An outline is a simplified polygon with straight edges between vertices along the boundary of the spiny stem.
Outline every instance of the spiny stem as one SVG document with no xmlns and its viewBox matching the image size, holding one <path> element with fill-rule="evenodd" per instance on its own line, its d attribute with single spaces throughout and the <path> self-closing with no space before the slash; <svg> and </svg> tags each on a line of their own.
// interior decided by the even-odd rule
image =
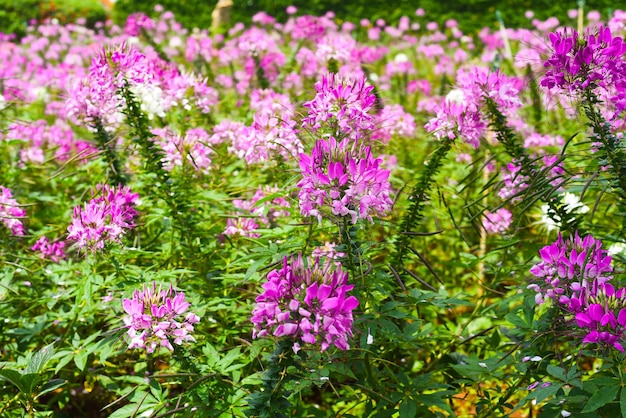
<svg viewBox="0 0 626 418">
<path fill-rule="evenodd" d="M 451 148 L 452 140 L 447 138 L 435 151 L 431 159 L 427 161 L 416 185 L 409 196 L 410 204 L 409 208 L 402 220 L 399 232 L 396 236 L 394 244 L 396 252 L 392 263 L 396 268 L 402 266 L 404 257 L 408 250 L 408 246 L 410 239 L 409 233 L 414 232 L 420 220 L 425 203 L 429 200 L 429 191 L 436 175 L 440 168 L 446 155 Z"/>
</svg>

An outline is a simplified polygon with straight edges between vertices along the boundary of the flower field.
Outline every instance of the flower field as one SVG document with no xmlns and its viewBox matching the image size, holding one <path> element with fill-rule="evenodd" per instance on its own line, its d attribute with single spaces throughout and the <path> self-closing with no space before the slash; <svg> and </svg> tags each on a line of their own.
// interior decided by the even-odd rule
<svg viewBox="0 0 626 418">
<path fill-rule="evenodd" d="M 23 38 L 0 33 L 0 349 L 0 417 L 569 417 L 626 417 L 626 142 L 626 11 L 615 10 L 609 18 L 582 9 L 569 11 L 570 22 L 538 21 L 527 11 L 530 29 L 505 28 L 466 35 L 452 19 L 439 26 L 421 9 L 397 22 L 372 21 L 342 22 L 330 12 L 323 16 L 302 15 L 292 6 L 284 23 L 263 12 L 254 16 L 252 25 L 232 24 L 225 32 L 184 28 L 169 11 L 157 8 L 157 19 L 137 12 L 124 25 L 45 22 L 31 25 Z"/>
</svg>

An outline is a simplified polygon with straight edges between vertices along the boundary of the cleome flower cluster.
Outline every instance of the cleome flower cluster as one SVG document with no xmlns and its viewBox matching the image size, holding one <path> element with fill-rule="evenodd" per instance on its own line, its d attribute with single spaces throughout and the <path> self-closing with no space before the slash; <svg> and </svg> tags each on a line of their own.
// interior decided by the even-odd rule
<svg viewBox="0 0 626 418">
<path fill-rule="evenodd" d="M 282 269 L 272 271 L 268 274 L 263 293 L 256 298 L 256 305 L 252 313 L 251 321 L 254 325 L 253 338 L 269 336 L 294 338 L 293 351 L 297 353 L 301 348 L 301 344 L 318 345 L 321 351 L 325 351 L 332 345 L 342 350 L 349 349 L 348 338 L 352 336 L 353 311 L 358 305 L 358 299 L 347 294 L 354 288 L 348 281 L 348 273 L 343 270 L 338 262 L 321 265 L 319 257 L 314 260 L 306 259 L 300 255 L 290 258 L 284 257 Z"/>
<path fill-rule="evenodd" d="M 123 320 L 128 329 L 127 334 L 130 338 L 129 349 L 137 348 L 145 349 L 147 353 L 152 353 L 159 347 L 164 347 L 171 351 L 175 350 L 172 344 L 180 345 L 184 342 L 195 341 L 191 333 L 194 329 L 194 325 L 201 319 L 195 314 L 190 312 L 185 314 L 191 303 L 185 301 L 185 294 L 181 292 L 176 292 L 171 285 L 168 290 L 163 290 L 153 282 L 151 287 L 143 286 L 143 291 L 135 290 L 131 299 L 124 298 L 123 307 L 127 314 Z"/>
<path fill-rule="evenodd" d="M 135 207 L 139 194 L 132 193 L 128 187 L 112 187 L 105 185 L 97 188 L 100 194 L 96 197 L 85 203 L 83 207 L 79 206 L 74 208 L 74 214 L 71 224 L 68 228 L 68 239 L 75 241 L 79 248 L 92 251 L 103 248 L 106 242 L 119 242 L 126 231 L 135 228 L 134 219 L 137 214 Z"/>
<path fill-rule="evenodd" d="M 612 259 L 607 250 L 602 250 L 602 242 L 589 235 L 582 238 L 577 234 L 565 240 L 560 234 L 558 240 L 540 250 L 542 261 L 532 267 L 530 271 L 539 281 L 527 287 L 537 292 L 535 299 L 539 305 L 549 299 L 564 312 L 568 321 L 576 324 L 583 335 L 582 343 L 595 343 L 602 347 L 612 347 L 624 353 L 623 344 L 626 338 L 626 288 L 615 289 L 610 281 L 613 277 Z"/>
<path fill-rule="evenodd" d="M 26 211 L 20 207 L 17 201 L 12 196 L 11 189 L 1 186 L 0 187 L 0 220 L 11 232 L 15 236 L 24 236 L 24 226 L 21 220 L 26 216 Z"/>
</svg>

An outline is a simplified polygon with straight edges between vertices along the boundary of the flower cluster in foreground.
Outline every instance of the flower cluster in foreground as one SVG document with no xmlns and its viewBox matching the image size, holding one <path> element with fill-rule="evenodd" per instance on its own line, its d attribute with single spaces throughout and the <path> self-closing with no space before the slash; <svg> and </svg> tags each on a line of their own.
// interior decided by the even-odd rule
<svg viewBox="0 0 626 418">
<path fill-rule="evenodd" d="M 611 263 L 612 259 L 607 250 L 603 250 L 601 241 L 589 235 L 582 238 L 577 233 L 565 241 L 560 235 L 558 240 L 540 250 L 542 261 L 531 268 L 531 273 L 541 281 L 530 285 L 529 288 L 536 291 L 536 302 L 541 305 L 547 299 L 552 299 L 554 304 L 562 309 L 567 320 L 574 322 L 584 332 L 583 343 L 595 343 L 602 347 L 612 347 L 624 353 L 623 343 L 626 337 L 626 288 L 615 289 L 611 282 L 613 270 Z"/>
<path fill-rule="evenodd" d="M 305 261 L 300 254 L 290 260 L 285 256 L 281 270 L 273 270 L 268 274 L 267 281 L 263 286 L 264 292 L 256 298 L 256 306 L 252 313 L 251 321 L 254 325 L 253 338 L 257 338 L 272 335 L 278 337 L 290 337 L 294 340 L 293 351 L 298 352 L 301 348 L 301 343 L 313 345 L 319 343 L 322 352 L 334 345 L 341 350 L 349 349 L 348 338 L 352 336 L 353 312 L 359 301 L 353 296 L 346 295 L 353 287 L 348 281 L 348 273 L 343 271 L 339 263 L 328 263 L 321 267 L 319 258 Z"/>
<path fill-rule="evenodd" d="M 131 339 L 129 349 L 137 348 L 145 349 L 147 353 L 152 353 L 159 347 L 164 347 L 173 352 L 173 343 L 180 346 L 183 342 L 196 341 L 191 334 L 200 318 L 194 313 L 185 313 L 191 304 L 186 302 L 184 292 L 175 292 L 171 285 L 168 290 L 163 290 L 153 282 L 151 287 L 144 286 L 143 291 L 135 290 L 131 299 L 123 299 L 123 307 L 127 314 L 123 320 L 128 329 L 127 334 Z"/>
</svg>

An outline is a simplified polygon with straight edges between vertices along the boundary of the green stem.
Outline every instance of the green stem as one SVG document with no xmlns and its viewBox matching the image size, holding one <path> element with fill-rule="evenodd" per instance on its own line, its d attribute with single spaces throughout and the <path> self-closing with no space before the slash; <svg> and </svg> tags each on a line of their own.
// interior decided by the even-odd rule
<svg viewBox="0 0 626 418">
<path fill-rule="evenodd" d="M 95 137 L 98 147 L 104 154 L 105 160 L 106 160 L 110 170 L 110 180 L 109 184 L 116 186 L 121 185 L 125 185 L 128 181 L 128 177 L 122 172 L 122 163 L 119 155 L 116 151 L 115 148 L 114 140 L 105 129 L 101 119 L 97 118 L 92 126 L 96 129 Z"/>
<path fill-rule="evenodd" d="M 409 196 L 410 203 L 408 211 L 404 216 L 401 222 L 400 230 L 394 241 L 395 249 L 395 255 L 392 264 L 397 267 L 403 265 L 403 260 L 408 250 L 408 246 L 410 239 L 409 232 L 414 232 L 421 218 L 424 205 L 429 201 L 429 192 L 436 175 L 443 163 L 444 159 L 451 147 L 452 139 L 446 139 L 435 151 L 431 159 L 427 161 L 416 185 Z"/>
</svg>

